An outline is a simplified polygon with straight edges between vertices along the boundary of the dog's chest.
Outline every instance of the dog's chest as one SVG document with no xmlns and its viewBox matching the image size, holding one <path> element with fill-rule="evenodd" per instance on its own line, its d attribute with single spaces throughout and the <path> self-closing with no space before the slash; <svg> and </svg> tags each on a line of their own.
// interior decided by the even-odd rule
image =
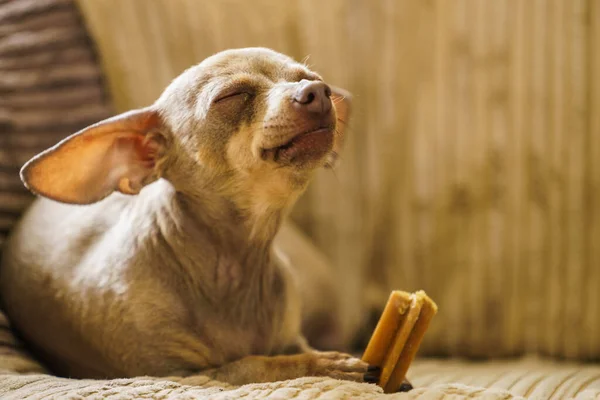
<svg viewBox="0 0 600 400">
<path fill-rule="evenodd" d="M 213 362 L 220 364 L 224 362 L 241 358 L 248 355 L 277 353 L 289 340 L 286 336 L 281 334 L 285 329 L 285 303 L 283 302 L 270 304 L 247 304 L 240 308 L 230 315 L 223 317 L 223 315 L 213 315 L 202 324 L 201 333 L 201 338 L 209 348 Z"/>
<path fill-rule="evenodd" d="M 225 323 L 216 321 L 208 324 L 204 327 L 204 342 L 209 348 L 211 363 L 217 365 L 223 364 L 230 361 L 242 358 L 248 355 L 257 354 L 270 354 L 277 339 L 272 330 L 260 329 L 259 326 L 247 326 L 243 327 L 233 323 Z"/>
<path fill-rule="evenodd" d="M 282 275 L 276 271 L 268 281 L 262 281 L 249 288 L 235 290 L 224 298 L 212 309 L 203 311 L 199 310 L 197 317 L 200 336 L 210 350 L 213 361 L 219 363 L 240 358 L 251 354 L 271 354 L 280 352 L 292 342 L 298 334 L 297 327 L 299 323 L 299 312 L 294 308 L 293 293 L 288 288 L 288 284 Z"/>
</svg>

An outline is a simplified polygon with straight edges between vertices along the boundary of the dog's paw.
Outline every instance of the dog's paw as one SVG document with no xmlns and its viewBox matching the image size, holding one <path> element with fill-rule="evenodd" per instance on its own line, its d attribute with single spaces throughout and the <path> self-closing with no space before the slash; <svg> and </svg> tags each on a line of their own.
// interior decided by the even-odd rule
<svg viewBox="0 0 600 400">
<path fill-rule="evenodd" d="M 318 376 L 326 376 L 336 379 L 353 381 L 357 382 L 378 383 L 380 372 L 380 367 L 371 366 L 365 362 L 348 354 L 337 352 L 315 352 L 311 354 L 313 358 L 311 365 L 311 375 Z"/>
</svg>

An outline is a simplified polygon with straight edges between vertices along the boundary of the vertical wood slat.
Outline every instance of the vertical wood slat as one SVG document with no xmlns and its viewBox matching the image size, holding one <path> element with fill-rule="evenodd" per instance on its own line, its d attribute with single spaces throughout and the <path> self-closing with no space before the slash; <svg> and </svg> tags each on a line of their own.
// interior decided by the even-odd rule
<svg viewBox="0 0 600 400">
<path fill-rule="evenodd" d="M 550 147 L 549 157 L 554 185 L 550 189 L 549 201 L 550 211 L 550 239 L 549 260 L 547 266 L 547 291 L 544 299 L 547 309 L 545 317 L 546 321 L 544 325 L 544 330 L 555 329 L 556 335 L 546 335 L 543 346 L 548 354 L 556 354 L 558 350 L 558 339 L 563 333 L 564 329 L 561 323 L 561 311 L 564 297 L 562 273 L 564 261 L 564 241 L 562 236 L 564 223 L 563 218 L 563 212 L 565 192 L 564 188 L 565 180 L 562 170 L 564 163 L 563 159 L 564 143 L 563 125 L 565 104 L 564 102 L 565 96 L 563 80 L 566 74 L 565 67 L 566 56 L 564 47 L 565 23 L 565 2 L 558 0 L 552 2 L 552 16 L 551 23 L 555 28 L 553 54 L 549 61 L 551 76 L 548 84 L 550 88 L 551 96 L 550 100 L 553 113 L 550 123 L 549 137 Z"/>
<path fill-rule="evenodd" d="M 587 86 L 587 55 L 588 31 L 585 14 L 588 1 L 584 0 L 571 1 L 572 7 L 569 17 L 571 21 L 568 59 L 570 60 L 569 85 L 567 124 L 563 130 L 569 134 L 568 147 L 568 158 L 566 172 L 568 177 L 567 196 L 567 255 L 566 264 L 570 267 L 565 277 L 566 291 L 563 320 L 566 326 L 583 326 L 584 315 L 581 311 L 586 310 L 585 295 L 588 290 L 597 290 L 581 283 L 586 280 L 585 250 L 586 240 L 584 227 L 586 190 L 584 186 L 586 154 L 585 144 L 587 135 L 593 133 L 588 131 L 587 122 L 588 105 Z M 580 356 L 580 348 L 582 341 L 574 340 L 567 331 L 563 337 L 561 353 L 567 357 L 572 358 Z"/>
<path fill-rule="evenodd" d="M 490 133 L 488 122 L 488 110 L 487 101 L 490 76 L 490 71 L 485 66 L 489 59 L 490 41 L 489 33 L 490 25 L 485 18 L 491 3 L 471 0 L 469 7 L 472 11 L 469 19 L 473 25 L 469 38 L 472 55 L 473 72 L 472 117 L 471 129 L 466 132 L 466 136 L 470 135 L 471 151 L 473 155 L 473 164 L 481 167 L 480 178 L 473 181 L 474 205 L 481 208 L 481 212 L 473 214 L 473 225 L 471 239 L 469 243 L 470 250 L 469 261 L 470 289 L 471 293 L 470 302 L 472 308 L 471 341 L 478 347 L 488 347 L 489 336 L 487 328 L 488 318 L 480 318 L 488 313 L 488 302 L 484 294 L 489 291 L 490 278 L 488 271 L 489 259 L 486 246 L 488 231 L 486 220 L 487 212 L 492 209 L 485 195 L 485 187 L 488 183 L 484 175 L 486 161 L 489 156 L 488 145 Z"/>
<path fill-rule="evenodd" d="M 598 206 L 600 202 L 600 5 L 599 1 L 590 0 L 588 4 L 589 8 L 589 14 L 587 18 L 590 23 L 589 39 L 587 48 L 588 60 L 587 76 L 589 80 L 588 99 L 588 129 L 587 142 L 588 166 L 586 186 L 588 190 L 586 229 L 588 233 L 587 250 L 587 264 L 588 274 L 585 278 L 591 282 L 600 282 L 600 210 Z M 584 346 L 584 354 L 588 356 L 600 353 L 600 341 L 596 338 L 600 337 L 600 324 L 598 320 L 600 313 L 600 291 L 591 287 L 585 300 L 588 307 L 586 317 L 585 326 L 589 327 L 587 339 L 582 345 Z"/>
<path fill-rule="evenodd" d="M 508 246 L 506 250 L 510 258 L 509 268 L 510 272 L 510 292 L 506 294 L 510 316 L 506 328 L 507 350 L 512 353 L 519 353 L 524 350 L 523 344 L 526 328 L 523 324 L 523 317 L 524 293 L 522 285 L 523 279 L 523 273 L 521 252 L 525 249 L 523 229 L 525 227 L 522 200 L 522 194 L 525 190 L 523 175 L 524 164 L 522 159 L 523 143 L 526 138 L 525 133 L 522 127 L 525 116 L 524 110 L 525 82 L 524 76 L 526 52 L 523 38 L 527 37 L 525 33 L 526 25 L 525 2 L 515 2 L 513 10 L 513 16 L 514 26 L 510 27 L 509 31 L 511 46 L 510 50 L 509 95 L 510 113 L 509 118 L 510 122 L 507 157 L 508 184 L 509 208 L 507 238 Z"/>
<path fill-rule="evenodd" d="M 505 296 L 510 297 L 509 284 L 508 256 L 502 250 L 506 245 L 506 221 L 508 214 L 506 190 L 507 184 L 506 172 L 507 168 L 506 161 L 508 126 L 507 88 L 508 84 L 508 69 L 506 64 L 498 61 L 508 59 L 508 23 L 509 5 L 504 2 L 492 2 L 488 11 L 497 17 L 491 22 L 491 35 L 489 47 L 489 59 L 495 61 L 495 68 L 492 74 L 488 96 L 489 106 L 489 139 L 488 156 L 485 162 L 486 172 L 484 176 L 487 180 L 485 197 L 491 206 L 487 214 L 487 228 L 488 232 L 487 245 L 488 281 L 489 299 L 496 299 Z M 509 322 L 509 315 L 505 304 L 501 307 L 495 306 L 495 312 L 486 313 L 486 323 L 488 327 L 490 345 L 496 348 L 505 349 L 506 341 L 503 328 Z M 499 275 L 496 271 L 507 271 Z"/>
<path fill-rule="evenodd" d="M 529 135 L 525 153 L 526 177 L 529 192 L 528 217 L 528 228 L 529 247 L 524 255 L 523 269 L 527 275 L 525 281 L 529 282 L 529 291 L 531 298 L 524 321 L 530 321 L 543 313 L 542 288 L 545 263 L 544 251 L 547 243 L 547 168 L 544 157 L 546 150 L 547 86 L 545 80 L 547 72 L 546 66 L 547 36 L 544 30 L 544 23 L 547 19 L 547 3 L 543 0 L 537 0 L 529 4 L 528 17 L 531 21 L 529 28 L 526 53 L 530 57 L 525 77 L 528 96 L 525 112 L 531 116 L 523 128 Z M 538 338 L 540 331 L 540 324 L 527 324 L 528 330 L 525 345 L 526 349 L 533 352 L 538 351 Z"/>
<path fill-rule="evenodd" d="M 249 3 L 241 1 L 158 0 L 150 4 L 142 0 L 132 2 L 79 0 L 98 41 L 117 102 L 122 110 L 149 104 L 177 72 L 223 48 L 263 45 L 307 61 L 331 82 L 355 93 L 355 114 L 340 170 L 320 173 L 292 215 L 335 263 L 344 289 L 345 319 L 349 327 L 359 326 L 372 305 L 384 302 L 389 288 L 425 289 L 440 303 L 440 311 L 423 347 L 424 354 L 508 355 L 535 352 L 573 357 L 600 357 L 600 182 L 600 77 L 599 7 L 597 0 L 521 0 L 343 1 L 298 0 L 291 3 L 265 0 Z M 572 330 L 580 331 L 581 345 L 572 340 Z"/>
</svg>

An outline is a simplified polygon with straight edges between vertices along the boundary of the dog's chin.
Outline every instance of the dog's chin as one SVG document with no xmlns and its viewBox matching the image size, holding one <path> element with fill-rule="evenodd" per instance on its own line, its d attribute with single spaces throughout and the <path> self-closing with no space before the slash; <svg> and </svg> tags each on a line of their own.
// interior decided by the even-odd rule
<svg viewBox="0 0 600 400">
<path fill-rule="evenodd" d="M 334 129 L 330 127 L 323 127 L 308 132 L 299 134 L 287 142 L 277 147 L 262 150 L 262 157 L 264 160 L 276 163 L 282 166 L 299 167 L 315 167 L 323 163 L 327 155 L 332 151 L 334 138 Z"/>
</svg>

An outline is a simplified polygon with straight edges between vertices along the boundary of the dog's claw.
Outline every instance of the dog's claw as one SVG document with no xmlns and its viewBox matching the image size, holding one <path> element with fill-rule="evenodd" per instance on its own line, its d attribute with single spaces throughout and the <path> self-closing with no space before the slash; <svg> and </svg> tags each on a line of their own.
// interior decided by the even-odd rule
<svg viewBox="0 0 600 400">
<path fill-rule="evenodd" d="M 381 373 L 381 368 L 377 366 L 368 366 L 367 371 L 364 376 L 364 381 L 368 383 L 372 383 L 375 384 L 379 381 L 379 377 Z"/>
<path fill-rule="evenodd" d="M 398 392 L 407 392 L 413 389 L 413 387 L 411 383 L 407 381 L 404 381 L 400 386 L 398 390 Z"/>
</svg>

